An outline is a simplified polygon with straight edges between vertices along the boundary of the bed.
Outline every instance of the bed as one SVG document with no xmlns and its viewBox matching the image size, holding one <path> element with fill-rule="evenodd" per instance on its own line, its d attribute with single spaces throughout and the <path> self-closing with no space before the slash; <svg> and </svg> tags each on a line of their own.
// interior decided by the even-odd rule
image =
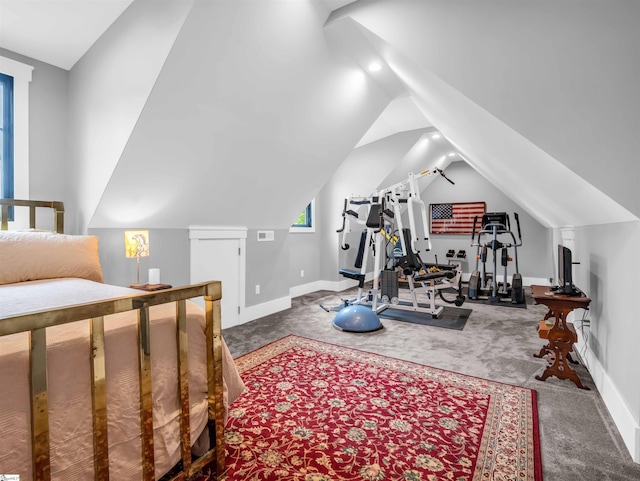
<svg viewBox="0 0 640 481">
<path fill-rule="evenodd" d="M 224 428 L 227 406 L 245 389 L 222 337 L 220 313 L 221 283 L 216 281 L 153 292 L 148 292 L 104 284 L 98 256 L 97 237 L 63 235 L 64 207 L 61 203 L 0 199 L 0 431 L 0 474 L 20 474 L 20 480 L 121 480 L 188 479 L 206 466 L 218 480 L 224 476 Z M 8 231 L 9 207 L 30 209 L 28 231 Z M 55 232 L 36 231 L 36 210 L 44 208 L 53 210 Z M 204 296 L 205 309 L 188 299 Z"/>
</svg>

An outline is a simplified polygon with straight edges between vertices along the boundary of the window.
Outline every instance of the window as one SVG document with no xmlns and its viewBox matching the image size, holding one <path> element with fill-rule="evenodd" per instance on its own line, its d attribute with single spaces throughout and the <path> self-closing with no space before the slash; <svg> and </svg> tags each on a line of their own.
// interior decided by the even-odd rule
<svg viewBox="0 0 640 481">
<path fill-rule="evenodd" d="M 312 219 L 311 204 L 309 204 L 294 223 L 291 227 L 312 227 Z"/>
<path fill-rule="evenodd" d="M 315 200 L 312 200 L 307 206 L 301 213 L 291 227 L 289 232 L 315 232 L 314 220 L 315 212 Z"/>
<path fill-rule="evenodd" d="M 13 198 L 14 194 L 13 169 L 14 155 L 13 143 L 14 139 L 13 130 L 13 77 L 0 73 L 0 197 L 5 198 Z"/>
</svg>

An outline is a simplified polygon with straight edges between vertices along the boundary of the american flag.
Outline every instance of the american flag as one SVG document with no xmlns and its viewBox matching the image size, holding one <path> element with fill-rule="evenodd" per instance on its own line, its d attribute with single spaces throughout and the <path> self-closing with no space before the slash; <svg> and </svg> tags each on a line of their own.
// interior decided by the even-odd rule
<svg viewBox="0 0 640 481">
<path fill-rule="evenodd" d="M 471 234 L 473 229 L 474 216 L 478 216 L 478 220 L 477 229 L 479 229 L 482 215 L 485 213 L 486 207 L 485 202 L 473 202 L 471 203 L 456 203 L 434 204 L 430 205 L 431 216 L 430 221 L 430 232 L 433 234 Z"/>
</svg>

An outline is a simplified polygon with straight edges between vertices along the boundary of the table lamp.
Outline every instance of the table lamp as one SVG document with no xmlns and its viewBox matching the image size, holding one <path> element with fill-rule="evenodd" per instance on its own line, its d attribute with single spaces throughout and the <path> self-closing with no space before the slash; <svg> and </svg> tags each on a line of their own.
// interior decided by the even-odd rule
<svg viewBox="0 0 640 481">
<path fill-rule="evenodd" d="M 149 235 L 148 230 L 136 230 L 132 231 L 124 231 L 125 245 L 125 252 L 126 258 L 136 258 L 137 270 L 137 283 L 133 286 L 137 286 L 141 285 L 140 280 L 140 257 L 146 257 L 150 255 L 149 246 Z"/>
</svg>

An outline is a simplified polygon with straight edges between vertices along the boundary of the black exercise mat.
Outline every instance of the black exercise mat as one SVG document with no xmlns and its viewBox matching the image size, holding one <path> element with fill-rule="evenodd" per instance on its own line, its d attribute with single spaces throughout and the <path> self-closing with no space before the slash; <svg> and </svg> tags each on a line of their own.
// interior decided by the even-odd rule
<svg viewBox="0 0 640 481">
<path fill-rule="evenodd" d="M 377 314 L 381 318 L 395 320 L 417 324 L 444 328 L 456 330 L 463 330 L 470 315 L 472 309 L 444 306 L 444 309 L 438 318 L 433 318 L 431 314 L 422 312 L 404 310 L 400 309 L 388 308 Z"/>
</svg>

